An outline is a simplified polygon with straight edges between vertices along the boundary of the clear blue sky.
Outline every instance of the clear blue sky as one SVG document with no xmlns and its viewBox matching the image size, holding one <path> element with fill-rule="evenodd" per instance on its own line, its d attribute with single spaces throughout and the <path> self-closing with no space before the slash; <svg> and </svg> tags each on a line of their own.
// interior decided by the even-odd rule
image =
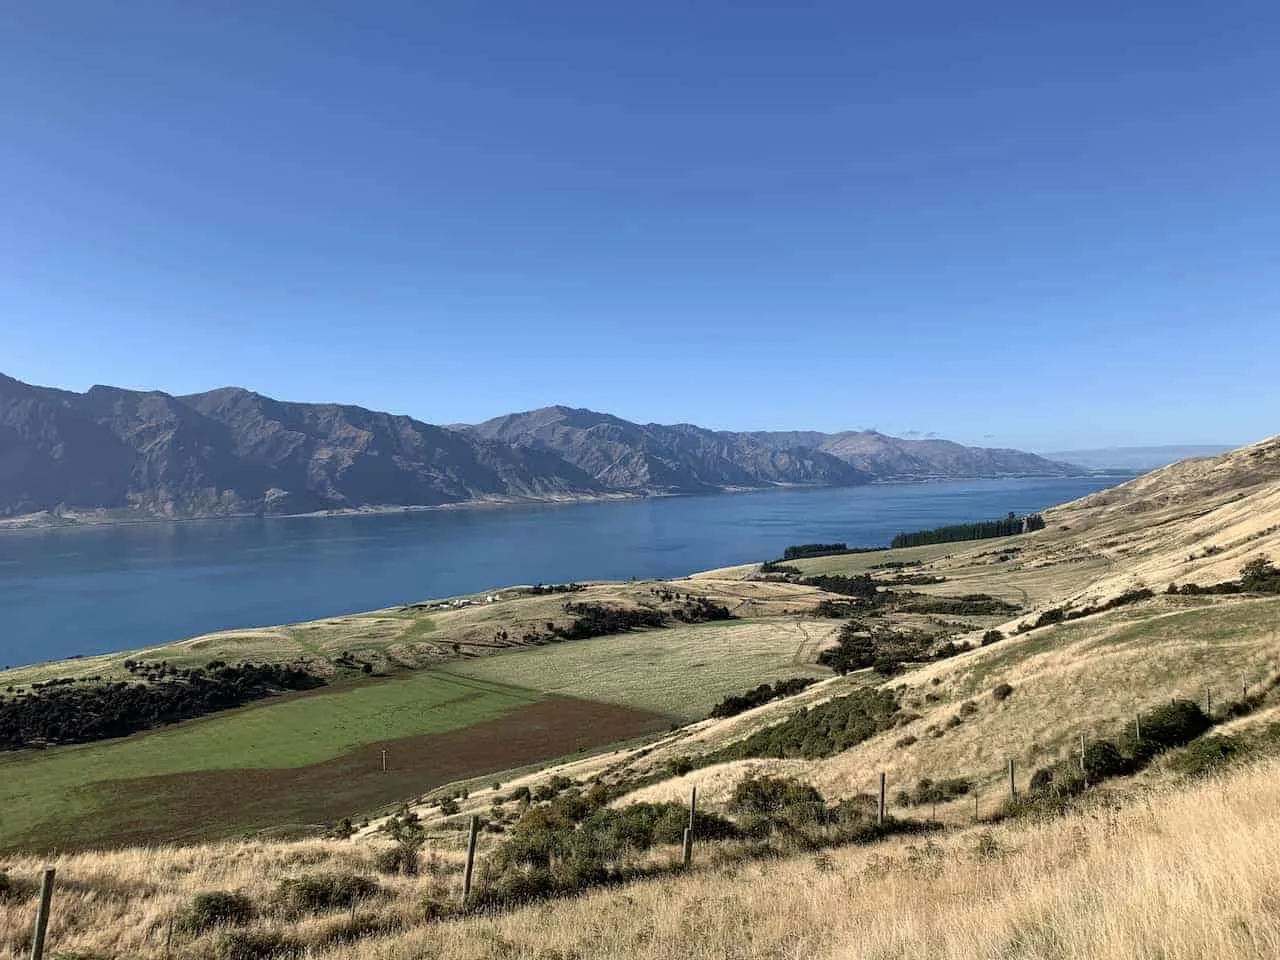
<svg viewBox="0 0 1280 960">
<path fill-rule="evenodd" d="M 737 428 L 875 428 L 1046 450 L 1119 444 L 1245 442 L 1280 430 L 1280 7 L 1273 3 L 627 3 L 194 3 L 47 1 L 5 5 L 0 32 L 0 371 L 34 382 L 83 389 L 96 382 L 187 392 L 233 383 L 292 400 L 339 400 L 449 423 L 557 402 L 608 410 L 633 419 Z"/>
</svg>

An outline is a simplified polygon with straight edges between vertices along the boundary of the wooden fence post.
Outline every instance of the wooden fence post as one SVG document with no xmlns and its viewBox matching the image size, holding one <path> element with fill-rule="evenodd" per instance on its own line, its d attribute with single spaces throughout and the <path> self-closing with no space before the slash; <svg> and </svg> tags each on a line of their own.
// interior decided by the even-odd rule
<svg viewBox="0 0 1280 960">
<path fill-rule="evenodd" d="M 1142 737 L 1140 718 L 1140 712 L 1135 713 L 1135 740 L 1141 741 Z"/>
<path fill-rule="evenodd" d="M 1206 686 L 1205 693 L 1205 712 L 1206 716 L 1212 716 L 1212 694 L 1210 686 Z"/>
<path fill-rule="evenodd" d="M 1086 738 L 1083 732 L 1080 736 L 1080 767 L 1082 775 L 1086 773 L 1086 761 L 1085 757 L 1086 753 Z"/>
<path fill-rule="evenodd" d="M 683 833 L 682 852 L 682 863 L 686 869 L 690 867 L 692 862 L 692 852 L 695 833 L 695 821 L 697 792 L 695 785 L 691 790 L 688 825 Z"/>
<path fill-rule="evenodd" d="M 55 874 L 55 869 L 51 867 L 46 867 L 43 873 L 40 893 L 40 897 L 33 940 L 31 950 L 31 960 L 42 960 L 54 886 Z"/>
<path fill-rule="evenodd" d="M 384 774 L 387 770 L 387 752 L 384 748 L 381 752 L 381 769 Z"/>
<path fill-rule="evenodd" d="M 883 827 L 886 821 L 886 773 L 882 771 L 879 775 L 879 798 L 877 822 L 879 826 Z"/>
<path fill-rule="evenodd" d="M 467 850 L 463 881 L 463 904 L 469 899 L 472 887 L 474 862 L 477 840 L 479 820 L 478 816 L 473 815 L 470 819 L 467 844 Z"/>
<path fill-rule="evenodd" d="M 1017 801 L 1017 793 L 1015 775 L 1015 761 L 1012 757 L 1008 759 L 1008 773 L 1010 797 L 1013 801 Z"/>
</svg>

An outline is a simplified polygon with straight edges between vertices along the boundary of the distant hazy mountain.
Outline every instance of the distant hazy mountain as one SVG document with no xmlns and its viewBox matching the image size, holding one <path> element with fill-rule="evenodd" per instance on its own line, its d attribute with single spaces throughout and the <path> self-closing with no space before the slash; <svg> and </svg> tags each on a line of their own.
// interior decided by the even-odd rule
<svg viewBox="0 0 1280 960">
<path fill-rule="evenodd" d="M 276 514 L 378 506 L 427 506 L 475 500 L 549 500 L 620 494 L 681 493 L 785 485 L 851 485 L 887 478 L 1072 474 L 1080 469 L 1021 452 L 972 448 L 940 441 L 901 440 L 875 433 L 739 433 L 709 430 L 691 425 L 640 425 L 604 414 L 558 406 L 502 417 L 478 425 L 447 428 L 354 406 L 281 402 L 237 387 L 184 396 L 97 386 L 82 394 L 35 386 L 0 375 L 0 516 L 59 509 L 108 511 L 109 515 L 182 518 L 259 512 Z"/>
<path fill-rule="evenodd" d="M 1184 459 L 1217 456 L 1234 448 L 1230 445 L 1174 445 L 1172 446 L 1124 447 L 1069 451 L 1046 454 L 1046 457 L 1092 470 L 1149 471 Z"/>
<path fill-rule="evenodd" d="M 609 487 L 633 488 L 666 483 L 677 489 L 780 483 L 809 483 L 829 485 L 884 479 L 1073 475 L 1081 469 L 1020 451 L 974 448 L 939 440 L 905 440 L 870 431 L 829 434 L 809 431 L 781 432 L 742 432 L 714 431 L 690 425 L 637 424 L 590 410 L 550 407 L 524 413 L 506 415 L 463 430 L 478 436 L 558 453 Z"/>
</svg>

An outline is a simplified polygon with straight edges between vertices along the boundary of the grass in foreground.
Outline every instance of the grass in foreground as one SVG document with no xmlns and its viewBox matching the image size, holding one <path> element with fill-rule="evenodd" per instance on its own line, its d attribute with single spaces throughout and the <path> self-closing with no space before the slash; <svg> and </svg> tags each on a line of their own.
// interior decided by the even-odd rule
<svg viewBox="0 0 1280 960">
<path fill-rule="evenodd" d="M 763 683 L 796 676 L 827 677 L 832 672 L 815 664 L 817 654 L 839 624 L 835 621 L 774 618 L 756 621 L 729 621 L 640 632 L 553 645 L 448 666 L 448 673 L 487 681 L 510 682 L 535 690 L 649 710 L 689 720 L 703 719 L 725 695 L 739 693 Z"/>
</svg>

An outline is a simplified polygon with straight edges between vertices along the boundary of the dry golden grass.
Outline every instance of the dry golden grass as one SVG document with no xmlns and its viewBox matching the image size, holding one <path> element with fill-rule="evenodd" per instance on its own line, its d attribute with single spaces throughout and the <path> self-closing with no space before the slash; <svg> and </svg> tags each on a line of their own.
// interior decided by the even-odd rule
<svg viewBox="0 0 1280 960">
<path fill-rule="evenodd" d="M 1019 822 L 954 830 L 931 839 L 900 840 L 772 861 L 718 863 L 713 847 L 700 848 L 694 873 L 661 882 L 647 882 L 496 914 L 429 924 L 420 899 L 457 885 L 455 854 L 422 879 L 382 878 L 387 894 L 358 908 L 373 935 L 350 944 L 331 942 L 347 921 L 345 910 L 295 921 L 271 914 L 254 923 L 296 937 L 314 956 L 342 960 L 390 960 L 566 957 L 671 960 L 723 958 L 873 958 L 911 960 L 969 960 L 974 957 L 1199 960 L 1273 958 L 1280 953 L 1280 764 L 1272 759 L 1206 782 L 1161 787 L 1132 802 L 1116 806 L 1101 795 L 1083 811 L 1051 822 Z M 141 957 L 161 956 L 168 918 L 200 890 L 240 889 L 264 905 L 280 878 L 336 870 L 368 872 L 367 849 L 356 842 L 253 844 L 79 855 L 56 860 L 60 878 L 49 942 L 54 953 Z M 30 899 L 0 910 L 0 942 L 20 952 L 29 934 L 34 905 Z M 213 952 L 215 933 L 192 939 L 180 934 L 173 945 L 177 957 L 203 957 Z M 20 881 L 35 878 L 41 864 L 28 858 L 7 865 Z"/>
</svg>

